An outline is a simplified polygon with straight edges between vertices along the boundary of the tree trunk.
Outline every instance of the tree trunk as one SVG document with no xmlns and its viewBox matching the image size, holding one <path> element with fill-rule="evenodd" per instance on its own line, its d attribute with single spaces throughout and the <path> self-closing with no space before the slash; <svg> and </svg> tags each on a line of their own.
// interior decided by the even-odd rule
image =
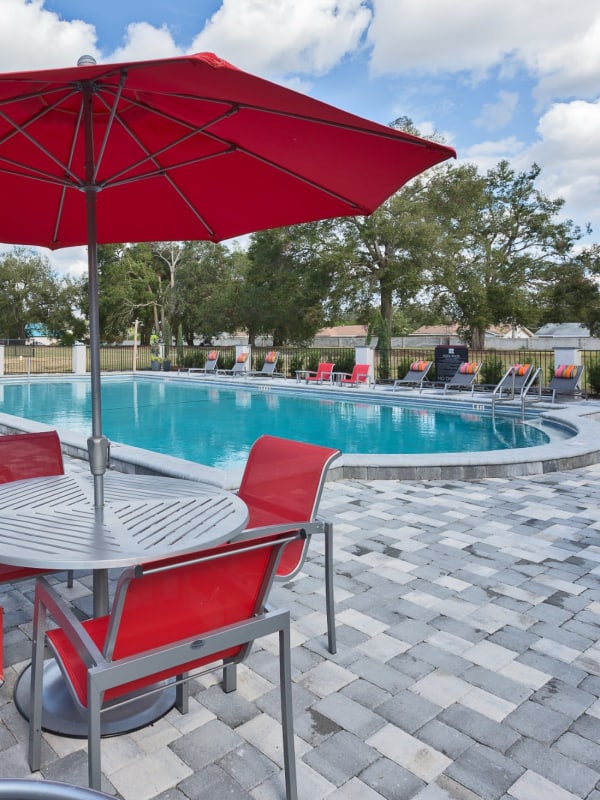
<svg viewBox="0 0 600 800">
<path fill-rule="evenodd" d="M 475 350 L 485 350 L 485 328 L 473 328 L 472 333 L 472 348 Z"/>
</svg>

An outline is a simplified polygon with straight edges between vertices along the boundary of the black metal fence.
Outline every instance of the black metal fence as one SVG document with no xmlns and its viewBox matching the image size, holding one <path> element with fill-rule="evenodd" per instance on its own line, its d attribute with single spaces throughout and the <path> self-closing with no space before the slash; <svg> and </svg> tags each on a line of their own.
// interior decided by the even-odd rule
<svg viewBox="0 0 600 800">
<path fill-rule="evenodd" d="M 35 345 L 11 342 L 4 345 L 4 375 L 25 375 L 71 373 L 73 369 L 73 349 L 69 347 Z M 512 364 L 526 363 L 542 369 L 545 384 L 549 383 L 555 367 L 555 355 L 553 350 L 487 350 L 481 351 L 468 350 L 468 359 L 482 364 L 479 382 L 494 385 Z M 333 362 L 337 372 L 351 372 L 355 362 L 355 347 L 281 347 L 276 370 L 288 377 L 295 377 L 296 370 L 316 370 L 319 362 Z M 374 373 L 377 382 L 385 383 L 404 376 L 414 360 L 436 360 L 436 347 L 426 348 L 406 348 L 375 351 Z M 204 346 L 179 348 L 172 346 L 154 366 L 164 370 L 176 370 L 181 367 L 203 366 L 211 350 L 219 350 L 218 368 L 232 369 L 235 359 L 235 346 Z M 153 369 L 153 360 L 150 346 L 103 346 L 100 351 L 101 369 L 106 372 Z M 582 351 L 582 359 L 585 366 L 583 388 L 590 394 L 600 394 L 600 351 Z M 273 347 L 252 347 L 251 369 L 258 371 L 262 368 L 267 353 Z M 87 348 L 87 369 L 89 370 L 89 348 Z M 434 368 L 431 373 L 432 379 L 436 378 Z"/>
</svg>

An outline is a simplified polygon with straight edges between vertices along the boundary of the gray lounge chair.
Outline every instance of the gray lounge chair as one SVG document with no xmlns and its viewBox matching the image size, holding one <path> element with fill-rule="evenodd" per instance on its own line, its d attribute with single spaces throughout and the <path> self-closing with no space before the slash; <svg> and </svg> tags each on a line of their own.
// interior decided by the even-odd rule
<svg viewBox="0 0 600 800">
<path fill-rule="evenodd" d="M 193 373 L 206 374 L 204 375 L 213 374 L 211 375 L 217 374 L 217 366 L 219 355 L 219 351 L 211 350 L 208 355 L 204 367 L 191 367 L 187 370 L 189 374 Z"/>
<path fill-rule="evenodd" d="M 249 352 L 241 352 L 236 358 L 236 360 L 232 369 L 217 369 L 217 375 L 228 375 L 234 377 L 240 375 L 249 376 L 248 364 Z"/>
<path fill-rule="evenodd" d="M 568 397 L 582 396 L 583 392 L 579 384 L 584 369 L 583 365 L 559 365 L 555 370 L 555 372 L 548 386 L 543 388 L 542 393 L 545 394 L 550 393 L 553 403 L 558 396 Z"/>
<path fill-rule="evenodd" d="M 260 371 L 252 371 L 248 374 L 252 377 L 274 377 L 275 375 L 283 377 L 283 374 L 275 371 L 279 355 L 278 351 L 268 351 L 262 368 Z"/>
<path fill-rule="evenodd" d="M 432 361 L 419 360 L 412 363 L 409 370 L 402 379 L 395 380 L 392 388 L 394 392 L 398 387 L 415 388 L 419 387 L 419 392 L 421 392 L 425 378 L 429 371 L 433 363 Z"/>
<path fill-rule="evenodd" d="M 532 375 L 534 368 L 533 364 L 525 363 L 527 364 L 515 364 L 510 367 L 495 388 L 493 392 L 494 397 L 501 399 L 510 399 L 521 395 L 523 389 L 527 384 Z"/>
<path fill-rule="evenodd" d="M 444 386 L 444 395 L 449 390 L 455 389 L 459 391 L 466 389 L 470 389 L 472 397 L 473 396 L 476 381 L 482 365 L 481 363 L 473 362 L 465 362 L 459 366 L 457 371 L 451 379 Z"/>
</svg>

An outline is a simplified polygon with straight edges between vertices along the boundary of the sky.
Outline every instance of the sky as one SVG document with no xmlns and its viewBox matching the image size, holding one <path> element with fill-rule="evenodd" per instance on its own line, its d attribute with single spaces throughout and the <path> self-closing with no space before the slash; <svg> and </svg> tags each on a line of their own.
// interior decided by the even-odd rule
<svg viewBox="0 0 600 800">
<path fill-rule="evenodd" d="M 600 3 L 596 0 L 578 0 L 573 5 L 557 0 L 0 0 L 0 72 L 75 65 L 80 54 L 92 54 L 99 63 L 171 56 L 210 51 L 241 68 L 383 124 L 407 115 L 424 137 L 435 132 L 457 151 L 459 163 L 474 162 L 483 173 L 505 158 L 517 172 L 526 170 L 535 162 L 542 170 L 537 186 L 551 198 L 565 199 L 564 215 L 582 227 L 591 223 L 593 233 L 582 241 L 588 245 L 600 241 Z M 57 271 L 80 274 L 88 267 L 84 247 L 52 252 L 42 250 Z"/>
</svg>

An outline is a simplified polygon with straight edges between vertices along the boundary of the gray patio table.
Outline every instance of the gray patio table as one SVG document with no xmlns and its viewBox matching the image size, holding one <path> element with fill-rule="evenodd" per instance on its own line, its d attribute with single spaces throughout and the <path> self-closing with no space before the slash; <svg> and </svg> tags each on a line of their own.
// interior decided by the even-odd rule
<svg viewBox="0 0 600 800">
<path fill-rule="evenodd" d="M 64 475 L 23 480 L 0 485 L 0 561 L 7 564 L 51 570 L 93 570 L 93 615 L 98 616 L 108 612 L 108 569 L 130 566 L 199 550 L 225 542 L 244 529 L 248 517 L 247 506 L 234 494 L 188 480 L 107 472 L 105 476 L 105 507 L 95 509 L 93 479 L 89 474 L 68 472 Z M 50 659 L 44 667 L 44 729 L 72 736 L 86 736 L 86 721 L 72 702 L 57 665 Z M 141 727 L 165 713 L 174 704 L 174 689 L 168 688 L 125 706 L 116 706 L 103 714 L 103 734 L 110 735 Z M 27 668 L 20 677 L 15 690 L 15 702 L 22 714 L 28 718 L 30 705 L 30 676 Z"/>
</svg>

